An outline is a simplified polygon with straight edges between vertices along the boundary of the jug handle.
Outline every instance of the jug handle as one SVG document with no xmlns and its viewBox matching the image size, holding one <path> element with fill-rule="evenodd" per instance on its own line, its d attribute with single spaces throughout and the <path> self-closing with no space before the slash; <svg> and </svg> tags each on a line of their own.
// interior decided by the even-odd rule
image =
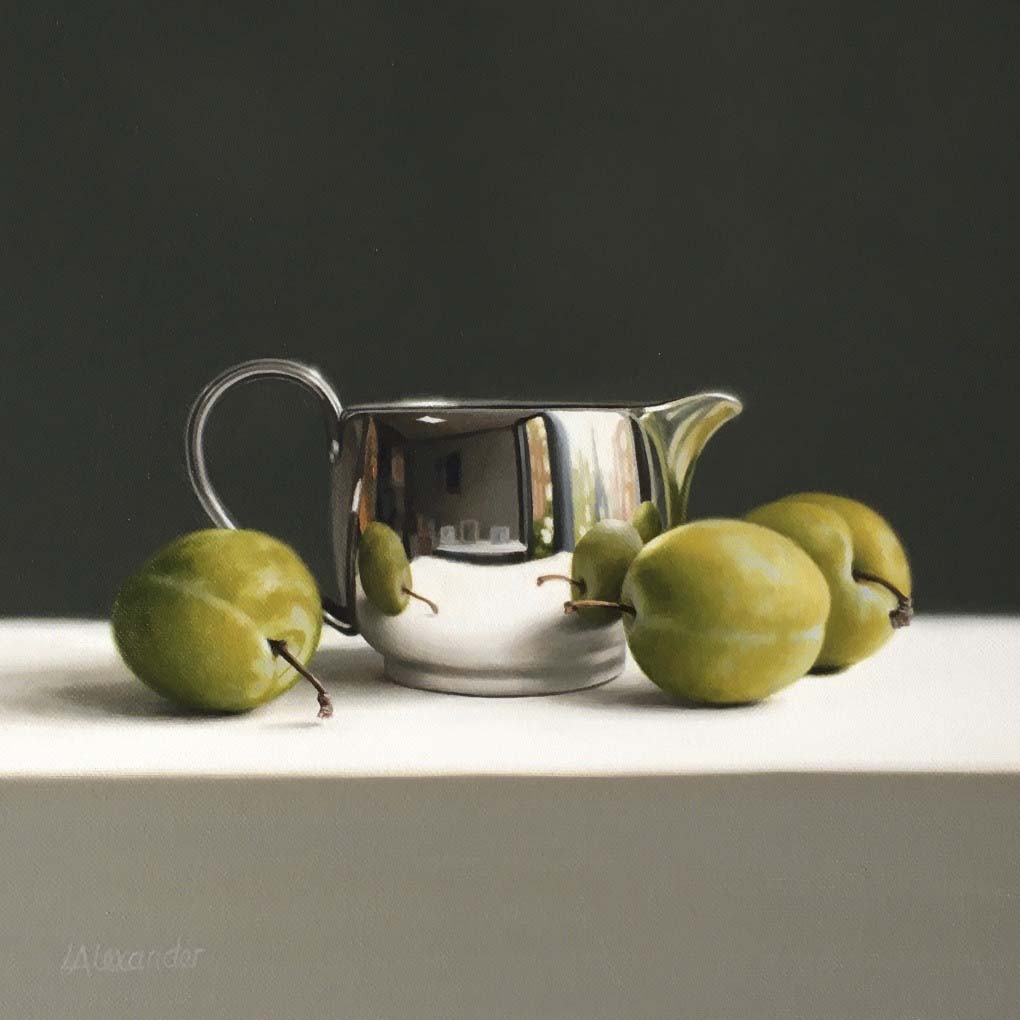
<svg viewBox="0 0 1020 1020">
<path fill-rule="evenodd" d="M 262 379 L 274 379 L 295 382 L 317 396 L 323 408 L 327 429 L 330 463 L 334 463 L 339 455 L 342 405 L 336 392 L 319 371 L 313 367 L 293 360 L 266 358 L 240 363 L 224 371 L 209 382 L 196 399 L 189 413 L 186 429 L 186 454 L 188 475 L 197 497 L 207 515 L 217 527 L 235 529 L 239 527 L 212 485 L 206 462 L 204 438 L 208 418 L 217 402 L 236 385 Z M 326 623 L 344 633 L 353 634 L 357 631 L 341 619 L 339 607 L 331 599 L 323 598 L 323 615 Z"/>
</svg>

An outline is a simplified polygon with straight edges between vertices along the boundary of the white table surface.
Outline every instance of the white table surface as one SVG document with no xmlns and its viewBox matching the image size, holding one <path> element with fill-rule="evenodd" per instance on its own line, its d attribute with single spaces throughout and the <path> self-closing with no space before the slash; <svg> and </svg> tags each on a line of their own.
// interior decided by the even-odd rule
<svg viewBox="0 0 1020 1020">
<path fill-rule="evenodd" d="M 1020 620 L 922 617 L 872 660 L 843 675 L 806 679 L 764 705 L 724 711 L 673 705 L 633 669 L 601 689 L 518 701 L 468 698 L 401 689 L 380 678 L 380 658 L 359 640 L 332 637 L 316 659 L 335 700 L 336 716 L 319 722 L 313 692 L 299 688 L 249 716 L 212 719 L 179 715 L 119 665 L 105 623 L 0 621 L 0 999 L 3 1016 L 105 1020 L 340 1016 L 354 1020 L 716 1020 L 891 1020 L 1004 1020 L 1020 1001 L 1020 797 Z M 202 950 L 201 964 L 189 970 L 66 974 L 62 963 L 81 946 L 164 952 L 179 941 Z"/>
<path fill-rule="evenodd" d="M 631 665 L 624 675 L 604 687 L 571 694 L 521 699 L 468 698 L 403 689 L 381 678 L 381 659 L 361 640 L 328 635 L 314 662 L 334 698 L 335 717 L 317 721 L 314 693 L 303 683 L 274 703 L 245 716 L 208 718 L 181 714 L 131 677 L 116 656 L 105 621 L 0 620 L 0 777 L 205 776 L 646 775 L 791 772 L 1020 772 L 1020 619 L 921 616 L 871 660 L 839 675 L 807 678 L 761 705 L 732 709 L 695 709 L 671 703 Z"/>
</svg>

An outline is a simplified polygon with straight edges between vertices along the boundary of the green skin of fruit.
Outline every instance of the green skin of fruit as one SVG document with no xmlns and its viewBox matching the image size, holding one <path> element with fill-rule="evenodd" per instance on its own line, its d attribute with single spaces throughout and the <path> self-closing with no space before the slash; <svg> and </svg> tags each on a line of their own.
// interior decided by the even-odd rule
<svg viewBox="0 0 1020 1020">
<path fill-rule="evenodd" d="M 159 551 L 122 584 L 112 611 L 113 634 L 120 654 L 133 673 L 156 692 L 181 705 L 205 711 L 243 712 L 269 701 L 296 684 L 300 675 L 268 646 L 267 639 L 284 640 L 288 650 L 303 666 L 312 658 L 321 636 L 322 610 L 316 583 L 304 563 L 288 546 L 270 536 L 250 530 L 208 529 L 184 535 Z"/>
<path fill-rule="evenodd" d="M 864 504 L 848 498 L 820 493 L 799 493 L 757 508 L 746 515 L 746 519 L 770 528 L 797 542 L 819 566 L 830 588 L 831 608 L 824 643 L 814 667 L 818 672 L 841 670 L 871 655 L 887 642 L 894 631 L 889 614 L 899 605 L 896 596 L 877 582 L 854 580 L 854 571 L 883 578 L 907 596 L 911 593 L 910 569 L 903 546 L 887 521 Z"/>
<path fill-rule="evenodd" d="M 624 578 L 634 558 L 644 545 L 634 525 L 616 520 L 603 520 L 591 527 L 577 543 L 572 557 L 571 577 L 582 585 L 573 592 L 576 598 L 615 602 L 619 601 Z M 620 615 L 617 610 L 597 607 L 582 607 L 577 610 L 579 617 L 589 623 L 605 624 L 617 621 Z"/>
<path fill-rule="evenodd" d="M 722 705 L 756 702 L 801 678 L 813 664 L 822 645 L 830 598 L 824 577 L 809 556 L 793 542 L 764 527 L 736 520 L 707 519 L 673 528 L 647 544 L 634 559 L 623 585 L 621 602 L 634 608 L 623 616 L 629 647 L 643 673 L 664 691 L 692 702 Z"/>
<path fill-rule="evenodd" d="M 662 530 L 661 516 L 655 502 L 645 501 L 638 506 L 632 515 L 631 522 L 637 531 L 643 542 L 646 543 L 661 534 Z"/>
<path fill-rule="evenodd" d="M 381 522 L 374 521 L 369 523 L 360 537 L 358 551 L 358 570 L 365 595 L 381 612 L 393 616 L 398 615 L 407 607 L 410 597 L 406 591 L 412 588 L 412 577 L 410 567 L 401 538 L 395 531 Z"/>
</svg>

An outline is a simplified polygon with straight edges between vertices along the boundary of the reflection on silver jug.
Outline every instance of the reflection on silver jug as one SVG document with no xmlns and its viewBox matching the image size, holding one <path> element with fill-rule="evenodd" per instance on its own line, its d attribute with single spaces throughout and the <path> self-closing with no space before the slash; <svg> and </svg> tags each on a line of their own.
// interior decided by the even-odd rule
<svg viewBox="0 0 1020 1020">
<path fill-rule="evenodd" d="M 694 461 L 716 428 L 741 411 L 738 399 L 724 394 L 700 394 L 651 408 L 532 407 L 526 404 L 486 405 L 432 401 L 343 408 L 333 389 L 314 368 L 287 360 L 263 359 L 236 366 L 213 380 L 196 401 L 189 421 L 187 447 L 190 477 L 203 507 L 217 526 L 237 526 L 212 487 L 205 466 L 202 434 L 215 402 L 233 385 L 258 378 L 291 379 L 318 394 L 326 413 L 331 467 L 331 523 L 338 594 L 324 602 L 326 621 L 349 634 L 360 632 L 384 658 L 384 674 L 400 684 L 466 694 L 521 695 L 572 690 L 605 682 L 623 670 L 625 645 L 621 623 L 594 625 L 561 610 L 567 593 L 535 582 L 541 573 L 568 573 L 574 543 L 599 519 L 628 520 L 640 502 L 654 500 L 667 527 L 684 521 Z M 438 615 L 415 601 L 396 617 L 384 614 L 365 598 L 357 573 L 357 539 L 370 521 L 381 521 L 400 535 L 411 562 L 415 588 L 442 607 Z"/>
</svg>

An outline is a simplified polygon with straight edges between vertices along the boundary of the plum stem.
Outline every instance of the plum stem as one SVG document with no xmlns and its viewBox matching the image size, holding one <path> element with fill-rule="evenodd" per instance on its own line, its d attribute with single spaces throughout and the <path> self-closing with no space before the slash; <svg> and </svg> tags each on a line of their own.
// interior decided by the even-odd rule
<svg viewBox="0 0 1020 1020">
<path fill-rule="evenodd" d="M 330 718 L 333 713 L 333 706 L 328 694 L 320 681 L 293 656 L 287 648 L 286 641 L 278 639 L 267 639 L 270 648 L 274 656 L 283 658 L 291 667 L 316 688 L 319 707 L 318 718 Z"/>
<path fill-rule="evenodd" d="M 435 615 L 439 615 L 439 609 L 437 604 L 431 600 L 415 592 L 406 586 L 402 586 L 402 592 L 424 603 L 430 607 Z"/>
<path fill-rule="evenodd" d="M 547 574 L 539 576 L 536 580 L 536 585 L 540 586 L 549 581 L 557 580 L 566 582 L 573 586 L 577 587 L 582 595 L 586 592 L 586 586 L 583 580 L 576 579 L 566 575 L 558 574 Z"/>
<path fill-rule="evenodd" d="M 895 630 L 910 625 L 914 611 L 912 598 L 906 595 L 889 582 L 882 578 L 868 573 L 854 570 L 851 575 L 856 582 L 869 582 L 876 583 L 885 588 L 896 597 L 898 604 L 896 608 L 889 613 L 890 622 Z"/>
<path fill-rule="evenodd" d="M 636 611 L 633 606 L 619 602 L 588 599 L 572 600 L 564 603 L 564 613 L 569 614 L 575 612 L 581 608 L 608 608 L 613 609 L 636 616 Z"/>
</svg>

